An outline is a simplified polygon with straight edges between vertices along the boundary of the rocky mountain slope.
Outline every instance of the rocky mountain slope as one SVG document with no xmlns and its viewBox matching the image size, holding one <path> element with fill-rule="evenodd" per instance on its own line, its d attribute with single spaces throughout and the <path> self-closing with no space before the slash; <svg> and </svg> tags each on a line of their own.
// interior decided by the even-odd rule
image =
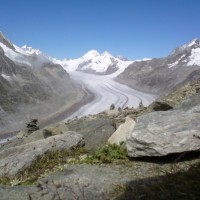
<svg viewBox="0 0 200 200">
<path fill-rule="evenodd" d="M 116 80 L 120 82 L 128 85 L 136 89 L 152 93 L 155 93 L 159 95 L 168 92 L 172 89 L 177 85 L 194 79 L 195 78 L 199 77 L 200 73 L 200 45 L 198 39 L 194 39 L 189 43 L 185 45 L 179 47 L 173 50 L 167 57 L 149 60 L 148 61 L 136 62 L 133 63 L 126 68 L 124 72 L 119 75 Z"/>
<path fill-rule="evenodd" d="M 34 52 L 28 53 L 24 48 L 20 48 L 13 44 L 0 33 L 0 109 L 0 133 L 7 131 L 13 131 L 20 128 L 25 121 L 34 118 L 47 119 L 52 113 L 59 112 L 59 110 L 72 106 L 79 102 L 84 95 L 84 92 L 80 89 L 78 85 L 71 80 L 69 75 L 59 64 L 55 64 L 42 54 L 38 52 Z"/>
</svg>

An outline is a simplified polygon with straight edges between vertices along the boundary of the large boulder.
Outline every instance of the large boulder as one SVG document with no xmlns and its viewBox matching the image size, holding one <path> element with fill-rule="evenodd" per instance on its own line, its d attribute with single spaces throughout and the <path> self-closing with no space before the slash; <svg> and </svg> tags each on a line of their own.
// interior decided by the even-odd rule
<svg viewBox="0 0 200 200">
<path fill-rule="evenodd" d="M 149 109 L 151 109 L 153 111 L 165 111 L 173 109 L 173 107 L 167 103 L 163 101 L 156 101 L 152 103 L 149 107 Z"/>
<path fill-rule="evenodd" d="M 119 145 L 121 142 L 125 142 L 126 140 L 126 136 L 132 132 L 135 126 L 135 121 L 129 117 L 126 117 L 126 119 L 125 123 L 121 124 L 118 128 L 108 140 L 108 143 L 113 144 L 114 144 L 114 143 Z"/>
<path fill-rule="evenodd" d="M 127 142 L 126 142 L 128 154 L 131 157 L 154 156 L 164 156 L 169 154 L 186 152 L 200 150 L 200 100 L 200 95 L 198 94 L 187 99 L 179 106 L 175 110 L 154 112 L 142 116 L 137 119 L 137 123 L 134 129 L 127 137 Z"/>
<path fill-rule="evenodd" d="M 96 117 L 87 117 L 89 118 L 84 118 L 76 120 L 73 121 L 66 124 L 69 129 L 73 131 L 75 131 L 83 135 L 85 143 L 85 147 L 87 150 L 91 150 L 97 147 L 98 145 L 105 144 L 110 136 L 115 132 L 115 125 L 113 120 L 109 119 L 100 118 Z"/>
<path fill-rule="evenodd" d="M 37 140 L 37 141 L 14 147 L 11 147 L 0 152 L 0 176 L 3 177 L 12 177 L 28 167 L 36 160 L 38 156 L 44 155 L 47 151 L 68 150 L 75 147 L 79 147 L 84 145 L 84 141 L 82 135 L 79 134 L 71 131 L 64 134 L 62 134 L 50 137 L 46 139 Z"/>
</svg>

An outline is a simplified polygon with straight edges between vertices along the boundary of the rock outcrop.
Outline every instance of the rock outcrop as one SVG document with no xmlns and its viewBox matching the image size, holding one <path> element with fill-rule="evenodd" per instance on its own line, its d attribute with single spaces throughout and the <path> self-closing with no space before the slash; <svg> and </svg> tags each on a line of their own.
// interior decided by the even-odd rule
<svg viewBox="0 0 200 200">
<path fill-rule="evenodd" d="M 113 120 L 109 119 L 100 118 L 96 117 L 87 117 L 89 118 L 84 118 L 72 121 L 73 122 L 66 123 L 66 125 L 71 131 L 75 131 L 83 135 L 85 142 L 85 147 L 87 150 L 91 150 L 95 148 L 99 145 L 105 144 L 110 136 L 115 132 L 115 125 Z"/>
<path fill-rule="evenodd" d="M 167 103 L 162 101 L 156 101 L 152 103 L 148 108 L 152 110 L 153 111 L 165 111 L 173 109 L 173 107 Z"/>
<path fill-rule="evenodd" d="M 36 160 L 38 156 L 44 155 L 46 152 L 50 151 L 65 150 L 69 150 L 72 148 L 76 147 L 80 147 L 84 145 L 84 141 L 82 135 L 79 134 L 75 132 L 70 131 L 63 134 L 58 135 L 50 137 L 46 139 L 39 140 L 25 144 L 21 144 L 21 145 L 15 147 L 15 146 L 5 149 L 4 150 L 0 152 L 0 176 L 3 177 L 12 177 L 16 175 L 20 172 L 28 167 Z"/>
<path fill-rule="evenodd" d="M 170 154 L 186 152 L 199 150 L 200 148 L 200 110 L 200 102 L 199 104 L 200 95 L 196 94 L 182 102 L 175 110 L 154 112 L 142 116 L 137 119 L 137 123 L 134 129 L 127 137 L 127 149 L 129 157 L 155 156 L 164 156 Z"/>
<path fill-rule="evenodd" d="M 70 131 L 67 127 L 64 122 L 60 122 L 58 123 L 52 124 L 48 126 L 34 132 L 27 137 L 24 137 L 23 139 L 23 143 L 27 143 L 37 141 L 35 140 L 45 139 L 49 137 L 65 133 L 69 131 Z"/>
<path fill-rule="evenodd" d="M 125 142 L 126 140 L 126 136 L 132 132 L 135 126 L 135 121 L 132 119 L 128 117 L 126 117 L 126 119 L 125 123 L 121 124 L 118 128 L 108 140 L 108 143 L 113 144 L 114 144 L 114 143 L 119 145 L 121 142 Z"/>
</svg>

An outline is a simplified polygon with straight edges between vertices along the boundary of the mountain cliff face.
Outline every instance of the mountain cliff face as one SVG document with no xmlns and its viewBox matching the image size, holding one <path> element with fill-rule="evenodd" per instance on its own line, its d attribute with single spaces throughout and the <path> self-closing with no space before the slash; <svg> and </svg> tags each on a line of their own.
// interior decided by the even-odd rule
<svg viewBox="0 0 200 200">
<path fill-rule="evenodd" d="M 149 60 L 147 61 L 135 62 L 128 66 L 122 74 L 121 74 L 115 79 L 120 82 L 128 85 L 136 89 L 160 95 L 168 92 L 172 89 L 177 85 L 187 81 L 191 80 L 200 76 L 200 45 L 198 39 L 194 39 L 189 43 L 185 45 L 181 46 L 177 48 L 173 51 L 167 57 L 156 59 Z"/>
<path fill-rule="evenodd" d="M 14 45 L 5 38 L 1 32 L 0 37 L 0 133 L 7 131 L 13 131 L 22 127 L 29 118 L 38 118 L 39 120 L 43 120 L 56 111 L 57 111 L 64 106 L 72 106 L 76 101 L 80 100 L 83 94 L 78 85 L 71 80 L 69 75 L 59 64 L 55 64 L 42 54 L 29 54 L 22 49 Z"/>
</svg>

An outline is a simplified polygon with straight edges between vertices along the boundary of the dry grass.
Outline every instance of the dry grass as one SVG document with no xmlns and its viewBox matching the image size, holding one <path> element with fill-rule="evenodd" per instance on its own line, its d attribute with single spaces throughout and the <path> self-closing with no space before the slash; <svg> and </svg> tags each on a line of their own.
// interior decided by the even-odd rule
<svg viewBox="0 0 200 200">
<path fill-rule="evenodd" d="M 48 151 L 45 155 L 39 156 L 37 158 L 32 164 L 30 167 L 23 171 L 13 178 L 7 177 L 1 177 L 0 180 L 0 184 L 13 185 L 25 185 L 32 184 L 40 178 L 44 177 L 56 171 L 62 170 L 67 162 L 67 160 L 70 156 L 74 158 L 79 157 L 82 153 L 86 153 L 85 152 L 84 148 L 78 148 L 70 151 Z"/>
</svg>

